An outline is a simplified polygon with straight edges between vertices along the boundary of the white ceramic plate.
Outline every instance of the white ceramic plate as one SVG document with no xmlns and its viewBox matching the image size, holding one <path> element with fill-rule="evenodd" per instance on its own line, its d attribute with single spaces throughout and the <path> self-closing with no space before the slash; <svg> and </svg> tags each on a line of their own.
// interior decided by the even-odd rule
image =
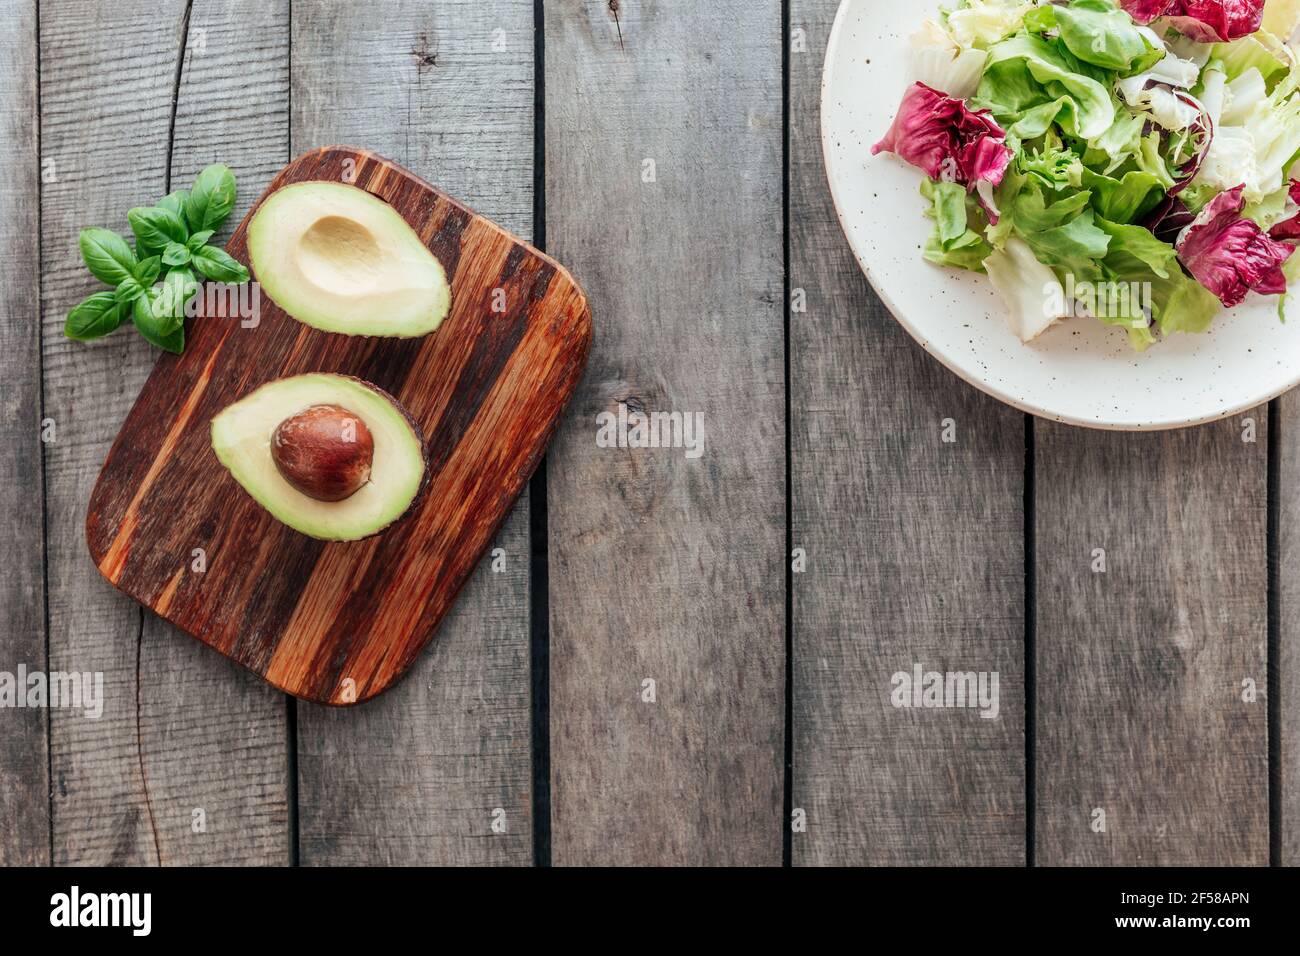
<svg viewBox="0 0 1300 956">
<path fill-rule="evenodd" d="M 938 11 L 940 0 L 898 3 L 875 0 L 843 0 L 832 30 L 823 71 L 821 118 L 824 159 L 839 220 L 861 266 L 884 303 L 918 342 L 958 375 L 1002 401 L 1046 418 L 1092 427 L 1129 430 L 1174 428 L 1221 418 L 1261 403 L 1300 383 L 1300 309 L 1290 302 L 1290 323 L 1279 323 L 1275 299 L 1252 295 L 1241 306 L 1218 315 L 1207 334 L 1180 334 L 1158 342 L 1142 354 L 1130 350 L 1125 332 L 1084 316 L 1062 320 L 1030 343 L 1022 344 L 1009 328 L 1001 302 L 986 276 L 931 265 L 920 254 L 931 228 L 919 190 L 924 173 L 888 153 L 870 156 L 869 149 L 889 128 L 905 88 L 912 82 L 907 42 L 925 17 Z"/>
</svg>

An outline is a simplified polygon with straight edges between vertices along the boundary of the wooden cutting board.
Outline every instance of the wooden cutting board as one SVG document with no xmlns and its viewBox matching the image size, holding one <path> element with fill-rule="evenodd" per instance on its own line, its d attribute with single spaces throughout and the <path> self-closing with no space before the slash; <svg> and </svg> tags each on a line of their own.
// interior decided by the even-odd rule
<svg viewBox="0 0 1300 956">
<path fill-rule="evenodd" d="M 186 351 L 161 357 L 112 446 L 91 498 L 86 526 L 90 555 L 110 583 L 221 653 L 297 697 L 332 704 L 360 702 L 392 686 L 426 645 L 537 465 L 584 368 L 591 343 L 590 313 L 583 292 L 563 266 L 390 161 L 356 148 L 334 146 L 300 156 L 279 173 L 233 235 L 226 250 L 247 265 L 246 228 L 254 211 L 275 189 L 307 180 L 348 181 L 389 202 L 408 221 L 446 268 L 452 289 L 452 311 L 437 332 L 419 339 L 364 338 L 325 333 L 292 320 L 263 294 L 256 328 L 219 314 L 188 320 Z M 326 544 L 283 526 L 255 502 L 219 463 L 209 443 L 209 422 L 220 410 L 270 380 L 312 371 L 343 372 L 375 383 L 398 398 L 422 428 L 429 447 L 429 487 L 414 511 L 377 536 L 356 542 Z"/>
</svg>

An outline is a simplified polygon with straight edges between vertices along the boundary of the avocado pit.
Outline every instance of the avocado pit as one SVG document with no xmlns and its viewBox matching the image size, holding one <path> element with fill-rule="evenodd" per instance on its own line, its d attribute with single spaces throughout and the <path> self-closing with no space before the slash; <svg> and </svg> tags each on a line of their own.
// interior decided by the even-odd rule
<svg viewBox="0 0 1300 956">
<path fill-rule="evenodd" d="M 303 494 L 320 501 L 335 502 L 347 499 L 369 481 L 373 462 L 374 442 L 370 431 L 360 417 L 338 405 L 318 403 L 282 420 L 272 435 L 271 456 L 278 471 L 290 485 Z"/>
</svg>

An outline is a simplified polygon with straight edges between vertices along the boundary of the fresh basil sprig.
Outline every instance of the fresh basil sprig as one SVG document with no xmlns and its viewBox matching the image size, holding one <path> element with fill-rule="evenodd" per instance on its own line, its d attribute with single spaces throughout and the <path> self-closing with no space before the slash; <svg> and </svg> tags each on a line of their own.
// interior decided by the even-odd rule
<svg viewBox="0 0 1300 956">
<path fill-rule="evenodd" d="M 93 340 L 114 331 L 122 322 L 130 308 L 130 304 L 119 301 L 112 291 L 102 291 L 93 294 L 71 310 L 65 324 L 65 334 L 70 338 L 81 341 Z"/>
<path fill-rule="evenodd" d="M 206 168 L 199 174 L 185 199 L 185 217 L 191 231 L 214 230 L 226 219 L 234 205 L 236 197 L 236 184 L 232 172 L 223 165 L 213 165 Z"/>
<path fill-rule="evenodd" d="M 211 246 L 204 246 L 190 256 L 195 268 L 207 278 L 226 283 L 239 283 L 249 279 L 246 268 L 222 249 Z"/>
<path fill-rule="evenodd" d="M 80 251 L 89 271 L 102 282 L 114 286 L 133 275 L 137 262 L 135 253 L 123 238 L 110 230 L 99 228 L 83 229 L 79 236 Z"/>
<path fill-rule="evenodd" d="M 129 211 L 127 218 L 136 239 L 137 250 L 159 252 L 171 242 L 184 243 L 188 237 L 189 231 L 186 224 L 180 215 L 164 207 L 155 206 L 147 208 L 134 208 Z"/>
<path fill-rule="evenodd" d="M 195 270 L 209 280 L 238 284 L 249 281 L 248 270 L 219 247 L 206 245 L 232 211 L 236 198 L 236 180 L 229 167 L 216 163 L 202 170 L 189 190 L 177 190 L 160 199 L 155 206 L 133 208 L 126 215 L 136 242 L 134 247 L 112 230 L 95 227 L 82 230 L 79 239 L 80 252 L 91 274 L 114 289 L 94 293 L 69 311 L 65 324 L 65 336 L 80 341 L 94 340 L 115 330 L 129 314 L 139 333 L 154 346 L 179 354 L 184 348 L 184 305 L 199 288 Z"/>
</svg>

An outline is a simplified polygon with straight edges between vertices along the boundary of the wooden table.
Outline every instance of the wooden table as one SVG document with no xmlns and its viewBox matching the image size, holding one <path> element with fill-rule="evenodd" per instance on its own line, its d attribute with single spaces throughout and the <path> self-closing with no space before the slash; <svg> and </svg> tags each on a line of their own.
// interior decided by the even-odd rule
<svg viewBox="0 0 1300 956">
<path fill-rule="evenodd" d="M 660 863 L 729 864 L 1300 863 L 1300 493 L 1300 395 L 1210 426 L 1166 434 L 1110 435 L 1032 420 L 963 384 L 915 346 L 869 291 L 836 224 L 824 180 L 818 133 L 818 79 L 836 0 L 450 0 L 345 4 L 341 2 L 0 0 L 5 123 L 0 128 L 1 417 L 0 498 L 0 667 L 103 672 L 105 709 L 97 721 L 70 709 L 0 710 L 0 861 L 55 864 Z M 546 463 L 434 643 L 401 686 L 360 709 L 332 710 L 288 700 L 111 590 L 87 558 L 82 525 L 91 483 L 155 356 L 127 329 L 88 346 L 61 336 L 65 311 L 94 287 L 76 255 L 76 231 L 91 223 L 125 230 L 125 210 L 185 184 L 212 160 L 233 166 L 242 190 L 233 223 L 279 167 L 310 146 L 362 144 L 399 161 L 565 261 L 590 294 L 597 332 L 590 368 Z M 598 448 L 596 416 L 618 406 L 702 414 L 706 450 Z M 891 706 L 891 675 L 923 669 L 999 673 L 1000 713 Z"/>
</svg>

